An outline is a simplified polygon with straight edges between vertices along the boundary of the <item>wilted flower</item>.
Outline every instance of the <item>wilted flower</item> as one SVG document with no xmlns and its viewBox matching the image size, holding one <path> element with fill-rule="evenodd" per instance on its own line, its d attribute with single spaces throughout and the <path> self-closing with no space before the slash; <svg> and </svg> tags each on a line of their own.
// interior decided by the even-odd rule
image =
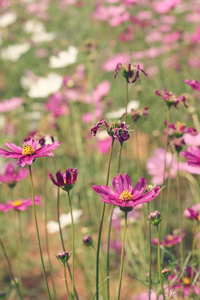
<svg viewBox="0 0 200 300">
<path fill-rule="evenodd" d="M 148 107 L 144 107 L 143 109 L 133 109 L 131 110 L 131 114 L 133 121 L 134 122 L 135 122 L 140 118 L 143 116 L 146 117 L 148 116 Z"/>
<path fill-rule="evenodd" d="M 110 123 L 104 119 L 101 119 L 101 120 L 97 122 L 93 128 L 91 129 L 91 133 L 95 136 L 99 128 L 102 128 L 108 131 L 106 132 L 113 138 L 117 140 L 122 144 L 124 141 L 129 139 L 130 137 L 128 130 L 129 125 L 126 125 L 125 122 L 115 121 L 114 121 Z"/>
<path fill-rule="evenodd" d="M 18 200 L 11 200 L 6 203 L 8 204 L 0 203 L 0 211 L 3 211 L 5 213 L 10 210 L 12 209 L 20 211 L 25 211 L 28 207 L 33 205 L 33 200 L 31 199 L 22 199 L 22 198 Z M 35 204 L 38 205 L 40 204 L 40 196 L 36 196 L 35 199 Z"/>
<path fill-rule="evenodd" d="M 126 78 L 127 83 L 134 83 L 138 78 L 140 81 L 139 74 L 140 72 L 144 73 L 147 77 L 147 74 L 141 69 L 139 65 L 128 64 L 122 65 L 122 63 L 118 63 L 115 70 L 114 79 L 116 78 L 116 77 L 120 70 L 122 74 L 122 76 Z"/>
<path fill-rule="evenodd" d="M 152 225 L 156 226 L 160 225 L 159 224 L 162 220 L 162 216 L 160 212 L 156 210 L 156 211 L 153 212 L 149 214 L 148 220 Z"/>
<path fill-rule="evenodd" d="M 82 240 L 84 245 L 89 246 L 93 245 L 93 240 L 91 236 L 89 235 L 85 235 L 87 236 L 84 236 L 83 240 Z"/>
<path fill-rule="evenodd" d="M 114 189 L 114 191 L 108 186 L 103 185 L 99 186 L 91 185 L 94 191 L 101 196 L 100 200 L 106 203 L 115 205 L 120 207 L 121 210 L 126 211 L 131 211 L 136 205 L 148 202 L 154 199 L 159 193 L 159 187 L 156 187 L 150 191 L 146 193 L 146 178 L 141 177 L 134 187 L 132 187 L 130 175 L 126 174 L 123 176 L 118 173 L 118 176 L 113 178 L 112 184 Z"/>
<path fill-rule="evenodd" d="M 69 253 L 65 251 L 66 252 L 59 252 L 57 256 L 56 254 L 57 259 L 63 263 L 67 262 L 70 258 L 70 254 Z"/>
<path fill-rule="evenodd" d="M 5 143 L 6 147 L 10 149 L 12 151 L 8 151 L 4 149 L 0 148 L 0 156 L 4 156 L 4 158 L 14 158 L 18 159 L 17 164 L 23 167 L 27 164 L 27 165 L 31 165 L 33 162 L 35 158 L 46 156 L 55 156 L 50 151 L 57 149 L 57 147 L 62 143 L 60 142 L 56 142 L 50 145 L 49 144 L 38 148 L 39 144 L 39 142 L 32 139 L 28 140 L 30 141 L 24 143 L 22 148 L 13 144 L 9 142 Z"/>
<path fill-rule="evenodd" d="M 193 136 L 197 135 L 197 132 L 195 128 L 193 127 L 189 127 L 187 128 L 185 124 L 180 122 L 175 123 L 177 124 L 171 123 L 169 123 L 169 128 L 168 135 L 174 137 L 179 138 L 183 136 L 183 135 L 187 133 L 188 134 L 195 135 Z M 167 125 L 166 120 L 165 122 L 164 121 L 166 127 Z"/>
<path fill-rule="evenodd" d="M 52 181 L 56 186 L 60 187 L 64 190 L 68 192 L 73 188 L 73 186 L 75 183 L 76 182 L 78 173 L 76 168 L 74 169 L 67 169 L 65 173 L 61 173 L 60 171 L 56 172 L 56 175 L 57 181 L 56 181 L 51 173 L 49 173 L 49 176 Z"/>
<path fill-rule="evenodd" d="M 199 167 L 200 167 L 200 149 L 198 147 L 192 146 L 194 147 L 187 147 L 189 148 L 185 151 L 181 152 L 181 154 L 180 155 L 185 158 L 188 159 L 188 164 L 192 166 Z"/>
<path fill-rule="evenodd" d="M 188 84 L 189 86 L 190 84 L 190 87 L 194 89 L 195 90 L 196 90 L 200 91 L 200 85 L 199 81 L 195 80 L 191 80 L 185 79 L 184 82 Z"/>
<path fill-rule="evenodd" d="M 174 106 L 176 109 L 179 102 L 183 102 L 184 105 L 187 109 L 187 106 L 185 102 L 186 100 L 184 96 L 177 97 L 174 93 L 170 92 L 168 93 L 166 89 L 166 88 L 162 90 L 163 94 L 163 96 L 160 91 L 156 90 L 155 89 L 155 94 L 160 97 L 164 99 L 165 100 L 168 107 Z"/>
<path fill-rule="evenodd" d="M 21 170 L 17 171 L 13 163 L 7 163 L 5 167 L 5 171 L 4 175 L 0 174 L 0 182 L 7 183 L 10 187 L 14 187 L 17 182 L 22 180 L 26 178 L 28 176 L 29 172 L 29 171 L 25 169 L 19 169 Z"/>
</svg>

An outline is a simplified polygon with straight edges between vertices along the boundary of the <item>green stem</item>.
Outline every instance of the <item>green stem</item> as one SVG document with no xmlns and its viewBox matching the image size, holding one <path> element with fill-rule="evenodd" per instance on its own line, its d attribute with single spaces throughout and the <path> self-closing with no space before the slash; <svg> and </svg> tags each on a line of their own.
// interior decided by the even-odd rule
<svg viewBox="0 0 200 300">
<path fill-rule="evenodd" d="M 68 299 L 70 299 L 70 295 L 68 286 L 67 279 L 66 270 L 65 263 L 63 263 L 64 269 L 65 285 L 66 285 Z"/>
<path fill-rule="evenodd" d="M 125 238 L 126 233 L 127 221 L 127 214 L 129 213 L 125 212 L 125 219 L 124 228 L 122 242 L 121 258 L 120 269 L 119 281 L 118 294 L 117 299 L 120 300 L 121 285 L 122 281 L 123 268 L 124 258 L 124 254 Z"/>
<path fill-rule="evenodd" d="M 33 181 L 32 175 L 31 166 L 29 166 L 30 179 L 31 183 L 32 196 L 33 204 L 33 209 L 35 225 L 36 231 L 37 239 L 39 250 L 42 266 L 44 278 L 45 280 L 46 289 L 48 297 L 49 300 L 51 300 L 51 296 L 48 284 L 45 268 L 42 252 L 40 240 L 38 225 L 37 219 L 36 208 L 35 201 L 35 197 Z"/>
<path fill-rule="evenodd" d="M 105 201 L 103 204 L 101 215 L 101 217 L 99 229 L 98 240 L 96 256 L 96 300 L 99 300 L 99 256 L 100 252 L 101 236 L 103 224 L 105 212 Z M 112 141 L 109 156 L 107 172 L 106 185 L 108 185 L 109 180 L 110 168 L 112 155 L 114 142 L 114 138 L 112 138 Z"/>
<path fill-rule="evenodd" d="M 168 298 L 167 296 L 168 300 L 170 300 L 170 287 L 169 278 L 167 278 L 167 282 L 168 290 Z"/>
<path fill-rule="evenodd" d="M 164 164 L 163 180 L 163 185 L 165 185 L 165 181 L 166 165 L 166 158 L 167 154 L 168 142 L 169 124 L 170 120 L 170 108 L 168 108 L 167 113 L 167 121 L 166 130 L 167 128 L 166 136 L 165 149 Z M 163 198 L 164 188 L 161 192 L 160 199 L 160 210 L 162 213 L 163 205 Z"/>
<path fill-rule="evenodd" d="M 148 289 L 149 287 L 148 291 L 149 295 L 149 300 L 151 300 L 151 269 L 152 263 L 151 265 L 152 259 L 152 254 L 151 239 L 151 225 L 149 221 L 148 225 L 149 241 L 149 284 Z M 150 204 L 149 202 L 147 203 L 148 207 L 148 217 L 150 213 Z"/>
<path fill-rule="evenodd" d="M 126 80 L 125 89 L 125 123 L 127 120 L 127 113 L 128 99 L 128 83 Z"/>
<path fill-rule="evenodd" d="M 160 248 L 160 237 L 158 225 L 157 226 L 157 237 L 158 241 L 157 254 L 157 258 L 158 270 L 160 282 L 161 289 L 163 297 L 163 300 L 165 300 L 165 295 L 163 287 L 162 277 L 161 270 L 161 263 Z"/>
<path fill-rule="evenodd" d="M 21 265 L 21 248 L 22 240 L 21 223 L 21 215 L 19 210 L 17 211 L 18 217 L 18 240 L 17 244 L 18 250 L 18 280 L 19 284 L 20 298 L 22 300 L 23 298 L 23 289 L 22 282 Z"/>
<path fill-rule="evenodd" d="M 140 163 L 139 154 L 139 150 L 138 135 L 138 128 L 136 122 L 135 125 L 135 137 L 136 151 L 137 167 L 137 173 L 139 179 L 140 177 Z"/>
<path fill-rule="evenodd" d="M 50 275 L 53 289 L 54 299 L 57 300 L 57 298 L 55 286 L 53 278 L 53 270 L 51 261 L 50 256 L 49 246 L 49 242 L 47 228 L 48 213 L 47 196 L 47 191 L 46 186 L 47 186 L 45 165 L 44 161 L 44 157 L 43 156 L 42 163 L 44 175 L 44 189 L 45 207 L 45 237 L 47 253 L 48 260 L 49 266 Z"/>
<path fill-rule="evenodd" d="M 181 270 L 183 270 L 183 249 L 182 232 L 182 211 L 181 206 L 180 189 L 180 183 L 179 166 L 179 155 L 177 155 L 177 174 L 176 178 L 177 192 L 178 211 L 179 225 L 180 242 L 180 250 L 181 266 Z"/>
<path fill-rule="evenodd" d="M 75 251 L 74 236 L 75 236 L 74 233 L 74 226 L 73 213 L 72 208 L 71 199 L 69 191 L 66 193 L 68 194 L 69 204 L 71 219 L 72 224 L 71 228 L 72 248 L 72 299 L 74 299 L 74 290 L 75 292 L 74 285 L 74 265 Z"/>
</svg>

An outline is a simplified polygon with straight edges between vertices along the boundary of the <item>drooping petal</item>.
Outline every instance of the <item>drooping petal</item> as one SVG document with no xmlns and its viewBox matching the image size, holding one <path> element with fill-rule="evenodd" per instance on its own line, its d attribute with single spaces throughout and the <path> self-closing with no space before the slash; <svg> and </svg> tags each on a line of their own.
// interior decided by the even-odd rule
<svg viewBox="0 0 200 300">
<path fill-rule="evenodd" d="M 133 200 L 134 198 L 135 200 L 139 198 L 145 191 L 146 187 L 146 184 L 147 180 L 143 177 L 141 177 L 134 187 L 132 191 Z"/>
<path fill-rule="evenodd" d="M 24 150 L 20 147 L 15 145 L 15 144 L 8 142 L 4 145 L 6 145 L 6 147 L 13 151 L 15 153 L 21 154 L 22 156 L 22 152 Z"/>
<path fill-rule="evenodd" d="M 31 165 L 34 159 L 33 155 L 23 155 L 20 157 L 19 158 L 17 162 L 17 165 L 21 165 L 19 166 L 24 167 L 27 163 L 27 165 Z"/>
</svg>

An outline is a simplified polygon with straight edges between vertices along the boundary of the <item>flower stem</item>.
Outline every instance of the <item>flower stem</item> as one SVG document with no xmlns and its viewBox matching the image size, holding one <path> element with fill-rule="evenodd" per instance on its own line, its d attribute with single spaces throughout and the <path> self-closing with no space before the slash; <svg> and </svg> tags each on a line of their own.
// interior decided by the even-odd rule
<svg viewBox="0 0 200 300">
<path fill-rule="evenodd" d="M 67 280 L 66 270 L 65 263 L 63 263 L 64 269 L 65 283 L 67 291 L 67 296 L 69 300 L 70 298 L 69 290 Z"/>
<path fill-rule="evenodd" d="M 69 191 L 66 193 L 68 194 L 69 204 L 71 219 L 72 225 L 71 229 L 72 247 L 72 299 L 74 299 L 74 290 L 75 292 L 74 285 L 74 261 L 75 253 L 74 236 L 74 224 L 73 215 L 72 208 L 71 199 Z"/>
<path fill-rule="evenodd" d="M 34 218 L 36 230 L 37 239 L 39 250 L 42 266 L 44 278 L 45 279 L 45 283 L 48 297 L 49 300 L 51 300 L 51 296 L 48 284 L 45 268 L 42 252 L 40 240 L 38 225 L 37 220 L 36 208 L 35 201 L 35 197 L 33 181 L 32 175 L 31 166 L 29 166 L 30 179 L 31 183 L 32 196 L 33 204 L 33 208 Z"/>
<path fill-rule="evenodd" d="M 97 246 L 96 259 L 96 300 L 99 300 L 99 256 L 100 252 L 101 236 L 103 224 L 105 212 L 105 203 L 103 203 L 103 207 L 102 208 L 100 224 L 99 229 L 98 242 Z M 112 141 L 109 156 L 107 172 L 106 185 L 108 185 L 109 180 L 110 168 L 112 155 L 114 142 L 114 138 L 112 138 Z"/>
<path fill-rule="evenodd" d="M 23 288 L 22 283 L 21 266 L 21 248 L 22 240 L 21 223 L 21 215 L 19 210 L 17 211 L 18 217 L 18 240 L 17 244 L 18 256 L 18 277 L 19 287 L 20 295 L 20 299 L 23 299 Z"/>
<path fill-rule="evenodd" d="M 125 212 L 125 219 L 124 228 L 122 242 L 121 258 L 120 270 L 119 281 L 118 294 L 117 299 L 120 300 L 121 285 L 122 281 L 123 268 L 124 258 L 124 254 L 125 238 L 126 233 L 127 221 L 127 214 L 129 213 Z"/>
<path fill-rule="evenodd" d="M 160 237 L 158 225 L 156 226 L 157 228 L 157 237 L 158 241 L 157 254 L 157 258 L 158 270 L 160 282 L 161 289 L 163 297 L 163 300 L 165 300 L 165 295 L 163 287 L 162 277 L 161 270 L 161 263 L 160 248 Z"/>
<path fill-rule="evenodd" d="M 151 265 L 152 259 L 152 255 L 151 240 L 151 225 L 149 221 L 148 226 L 148 231 L 149 235 L 148 233 L 149 239 L 149 291 L 148 289 L 149 296 L 149 300 L 151 300 L 151 269 L 152 263 Z M 147 203 L 148 207 L 148 217 L 150 213 L 150 207 L 149 202 Z"/>
<path fill-rule="evenodd" d="M 128 100 L 128 83 L 126 80 L 125 89 L 125 123 L 127 120 L 127 114 Z"/>
<path fill-rule="evenodd" d="M 47 185 L 46 176 L 46 172 L 45 167 L 44 158 L 43 156 L 42 163 L 44 175 L 44 189 L 45 207 L 45 234 L 46 246 L 48 259 L 50 275 L 53 289 L 54 299 L 57 300 L 57 298 L 55 286 L 53 278 L 53 270 L 51 261 L 50 256 L 49 246 L 49 242 L 47 228 L 47 224 L 48 216 L 47 212 L 48 212 L 47 198 L 47 194 L 46 183 Z"/>
<path fill-rule="evenodd" d="M 183 272 L 183 249 L 182 232 L 182 215 L 181 210 L 182 212 L 181 206 L 180 189 L 180 182 L 179 165 L 179 155 L 177 155 L 177 174 L 176 178 L 177 192 L 178 211 L 179 225 L 180 242 L 180 251 L 181 265 L 181 269 Z"/>
</svg>

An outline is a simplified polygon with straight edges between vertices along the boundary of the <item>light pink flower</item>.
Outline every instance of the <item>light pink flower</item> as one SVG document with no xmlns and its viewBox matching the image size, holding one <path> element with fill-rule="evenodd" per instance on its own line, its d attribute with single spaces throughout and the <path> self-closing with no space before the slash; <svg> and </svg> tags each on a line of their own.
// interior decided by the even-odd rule
<svg viewBox="0 0 200 300">
<path fill-rule="evenodd" d="M 190 87 L 194 89 L 195 90 L 196 90 L 200 91 L 200 82 L 196 80 L 191 80 L 185 79 L 184 82 L 188 84 L 189 86 L 190 84 Z"/>
<path fill-rule="evenodd" d="M 0 203 L 0 211 L 3 211 L 5 213 L 10 210 L 12 209 L 20 211 L 25 211 L 28 207 L 33 205 L 33 200 L 31 199 L 25 199 L 21 198 L 18 200 L 14 200 L 16 201 L 11 200 L 6 203 L 8 204 Z M 40 200 L 40 196 L 36 196 L 35 199 L 35 204 L 38 205 L 41 203 Z"/>
<path fill-rule="evenodd" d="M 5 143 L 6 147 L 10 149 L 12 151 L 10 151 L 0 148 L 0 156 L 2 156 L 5 158 L 13 158 L 18 159 L 17 164 L 23 167 L 27 164 L 27 165 L 31 165 L 33 162 L 35 158 L 46 156 L 54 156 L 52 152 L 50 151 L 57 149 L 57 147 L 62 143 L 60 142 L 56 142 L 50 145 L 49 144 L 39 147 L 39 141 L 35 141 L 31 138 L 30 140 L 24 143 L 22 148 L 13 144 L 9 142 Z"/>
<path fill-rule="evenodd" d="M 179 40 L 181 36 L 180 32 L 178 31 L 174 31 L 174 32 L 167 34 L 163 37 L 162 42 L 162 43 L 167 44 L 173 43 Z"/>
<path fill-rule="evenodd" d="M 118 53 L 113 56 L 113 57 L 109 59 L 104 63 L 102 67 L 104 71 L 114 71 L 118 62 L 120 61 L 123 64 L 129 63 L 131 59 L 130 55 L 128 54 L 122 53 Z"/>
<path fill-rule="evenodd" d="M 22 99 L 20 98 L 14 97 L 14 98 L 7 100 L 0 101 L 0 113 L 2 113 L 14 110 L 21 106 L 22 102 Z"/>
<path fill-rule="evenodd" d="M 25 169 L 20 169 L 17 171 L 14 164 L 11 163 L 7 163 L 5 167 L 5 171 L 4 175 L 0 174 L 0 182 L 7 183 L 12 187 L 17 183 L 15 182 L 21 181 L 26 178 L 29 174 L 29 171 Z"/>
<path fill-rule="evenodd" d="M 198 147 L 192 146 L 194 147 L 188 147 L 188 149 L 187 150 L 180 153 L 181 156 L 187 159 L 188 159 L 188 164 L 195 167 L 198 167 L 198 170 L 200 170 L 200 149 Z"/>
<path fill-rule="evenodd" d="M 176 5 L 181 3 L 181 0 L 166 0 L 162 1 L 163 0 L 156 2 L 154 2 L 153 6 L 156 12 L 160 14 L 164 14 L 168 12 L 173 9 Z"/>
</svg>

